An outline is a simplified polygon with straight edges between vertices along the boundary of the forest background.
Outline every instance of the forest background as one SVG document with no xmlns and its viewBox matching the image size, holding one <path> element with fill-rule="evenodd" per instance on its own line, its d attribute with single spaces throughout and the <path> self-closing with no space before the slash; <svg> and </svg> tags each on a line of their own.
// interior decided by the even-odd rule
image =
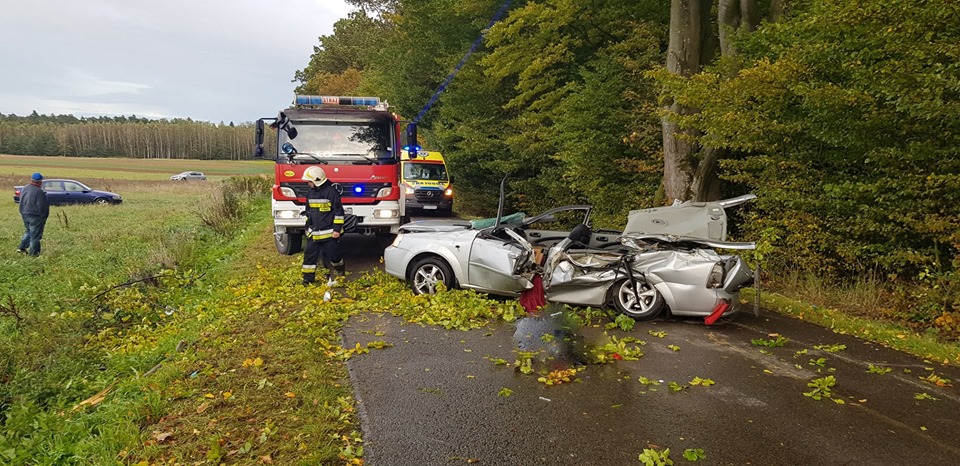
<svg viewBox="0 0 960 466">
<path fill-rule="evenodd" d="M 505 3 L 501 0 L 348 0 L 358 9 L 337 23 L 333 34 L 322 37 L 305 67 L 295 73 L 299 94 L 380 95 L 408 120 L 418 118 L 424 146 L 444 152 L 457 179 L 459 210 L 485 216 L 496 208 L 497 184 L 508 173 L 511 208 L 532 213 L 564 203 L 593 203 L 597 227 L 622 227 L 628 210 L 666 204 L 675 199 L 727 197 L 749 192 L 759 196 L 737 219 L 736 238 L 759 241 L 755 257 L 771 286 L 808 281 L 860 288 L 866 282 L 882 296 L 857 312 L 872 318 L 891 318 L 952 341 L 960 338 L 960 40 L 960 5 L 951 0 L 672 0 L 560 0 L 512 1 L 503 19 L 487 29 L 490 19 Z M 155 158 L 248 159 L 253 132 L 250 125 L 118 118 L 78 119 L 73 117 L 0 115 L 0 153 Z M 485 38 L 428 111 L 420 113 L 482 32 Z M 686 191 L 671 189 L 677 167 L 687 170 Z M 684 37 L 696 50 L 677 47 Z"/>
</svg>

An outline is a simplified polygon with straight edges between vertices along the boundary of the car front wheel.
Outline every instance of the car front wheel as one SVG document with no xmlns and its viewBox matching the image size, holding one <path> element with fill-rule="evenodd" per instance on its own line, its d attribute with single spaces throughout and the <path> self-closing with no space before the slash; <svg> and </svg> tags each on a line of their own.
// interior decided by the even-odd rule
<svg viewBox="0 0 960 466">
<path fill-rule="evenodd" d="M 96 198 L 94 201 L 95 204 L 102 205 L 106 204 L 109 202 L 108 199 L 104 198 Z"/>
<path fill-rule="evenodd" d="M 412 290 L 416 295 L 427 294 L 434 294 L 437 290 L 437 285 L 441 283 L 448 289 L 454 288 L 454 276 L 448 264 L 442 259 L 435 257 L 428 257 L 418 261 L 411 270 L 408 281 Z"/>
<path fill-rule="evenodd" d="M 652 320 L 661 314 L 665 306 L 664 297 L 652 285 L 639 279 L 635 280 L 637 291 L 632 287 L 630 279 L 623 279 L 614 284 L 614 305 L 619 312 L 640 321 Z"/>
</svg>

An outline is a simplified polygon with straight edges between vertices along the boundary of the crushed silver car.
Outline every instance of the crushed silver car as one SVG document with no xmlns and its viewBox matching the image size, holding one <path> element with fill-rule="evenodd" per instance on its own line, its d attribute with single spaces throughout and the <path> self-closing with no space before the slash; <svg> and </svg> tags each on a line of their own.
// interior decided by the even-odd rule
<svg viewBox="0 0 960 466">
<path fill-rule="evenodd" d="M 589 226 L 592 206 L 574 205 L 556 208 L 534 217 L 502 215 L 502 201 L 498 217 L 484 221 L 428 220 L 404 224 L 394 242 L 383 252 L 386 272 L 407 281 L 415 294 L 434 293 L 441 282 L 447 288 L 459 287 L 504 296 L 542 291 L 548 301 L 580 306 L 611 307 L 638 320 L 649 320 L 668 312 L 674 315 L 704 317 L 708 323 L 737 312 L 739 305 L 739 290 L 753 282 L 754 273 L 740 256 L 720 254 L 716 249 L 735 250 L 754 249 L 754 242 L 725 242 L 727 231 L 726 208 L 747 202 L 756 196 L 746 195 L 737 198 L 705 203 L 688 202 L 666 207 L 631 211 L 624 231 L 592 230 Z"/>
</svg>

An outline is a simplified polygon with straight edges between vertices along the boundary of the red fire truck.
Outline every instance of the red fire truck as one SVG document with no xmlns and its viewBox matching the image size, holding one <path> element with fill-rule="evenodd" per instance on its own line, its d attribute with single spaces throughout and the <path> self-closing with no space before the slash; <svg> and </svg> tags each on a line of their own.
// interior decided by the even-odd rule
<svg viewBox="0 0 960 466">
<path fill-rule="evenodd" d="M 276 118 L 261 118 L 256 123 L 256 143 L 255 156 L 265 156 L 264 144 L 265 120 L 277 130 L 276 148 L 275 183 L 272 189 L 272 209 L 275 242 L 279 254 L 294 254 L 302 250 L 305 219 L 302 215 L 308 185 L 301 178 L 305 169 L 313 165 L 321 166 L 332 183 L 340 189 L 345 212 L 345 232 L 386 235 L 396 233 L 404 214 L 401 189 L 398 184 L 400 161 L 398 117 L 390 112 L 387 104 L 376 97 L 313 96 L 297 95 L 293 107 L 281 111 Z"/>
</svg>

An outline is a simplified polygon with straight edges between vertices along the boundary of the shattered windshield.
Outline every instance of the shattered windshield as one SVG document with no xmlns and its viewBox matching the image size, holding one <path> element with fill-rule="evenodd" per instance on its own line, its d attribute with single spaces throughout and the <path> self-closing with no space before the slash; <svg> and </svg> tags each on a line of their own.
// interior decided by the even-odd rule
<svg viewBox="0 0 960 466">
<path fill-rule="evenodd" d="M 291 140 L 281 131 L 280 144 L 289 143 L 293 146 L 292 160 L 305 163 L 321 161 L 331 163 L 390 163 L 395 160 L 391 150 L 391 127 L 389 123 L 383 122 L 359 123 L 327 123 L 304 121 L 295 122 L 297 134 L 295 139 Z"/>
<path fill-rule="evenodd" d="M 406 162 L 404 168 L 404 179 L 408 181 L 447 181 L 448 177 L 445 165 L 437 163 L 424 163 Z"/>
</svg>

